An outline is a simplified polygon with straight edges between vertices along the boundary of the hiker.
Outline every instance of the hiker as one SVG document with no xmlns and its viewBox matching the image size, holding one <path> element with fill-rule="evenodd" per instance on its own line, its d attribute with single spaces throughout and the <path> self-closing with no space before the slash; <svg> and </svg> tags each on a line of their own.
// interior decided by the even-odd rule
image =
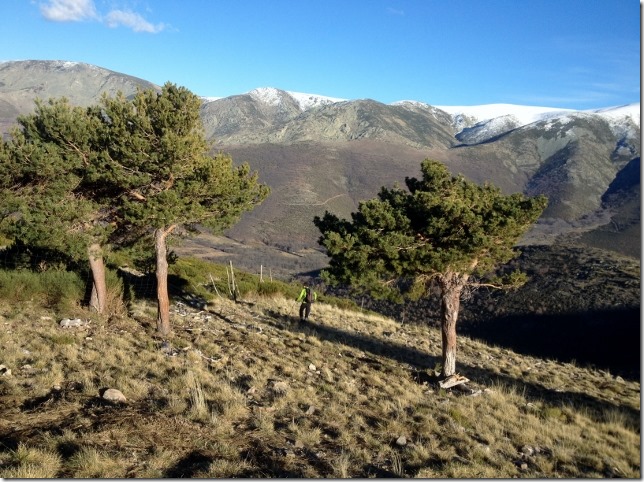
<svg viewBox="0 0 644 482">
<path fill-rule="evenodd" d="M 304 321 L 308 319 L 310 312 L 311 308 L 311 304 L 317 300 L 317 293 L 310 288 L 309 286 L 305 286 L 300 293 L 296 301 L 301 303 L 299 311 L 300 321 Z"/>
</svg>

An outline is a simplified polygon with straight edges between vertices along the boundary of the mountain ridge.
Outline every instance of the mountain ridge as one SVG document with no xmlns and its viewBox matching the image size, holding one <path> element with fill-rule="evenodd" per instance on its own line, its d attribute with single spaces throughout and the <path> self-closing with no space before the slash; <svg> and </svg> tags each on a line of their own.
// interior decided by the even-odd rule
<svg viewBox="0 0 644 482">
<path fill-rule="evenodd" d="M 401 100 L 382 104 L 391 106 L 400 105 L 405 106 L 410 105 L 416 107 L 431 109 L 439 109 L 455 117 L 464 116 L 473 119 L 476 123 L 508 116 L 515 118 L 520 125 L 526 125 L 550 117 L 574 113 L 600 114 L 612 118 L 629 117 L 640 126 L 640 102 L 636 103 L 581 110 L 574 109 L 503 103 L 481 104 L 466 106 L 436 105 L 414 100 Z M 350 102 L 362 100 L 368 100 L 379 101 L 371 99 L 352 99 L 338 98 L 317 94 L 284 90 L 274 87 L 258 87 L 247 92 L 225 97 L 200 97 L 206 102 L 212 102 L 237 95 L 249 95 L 260 101 L 275 105 L 279 104 L 285 93 L 299 104 L 302 111 L 319 106 L 342 102 Z"/>
<path fill-rule="evenodd" d="M 437 111 L 442 111 L 452 118 L 451 123 L 457 131 L 461 128 L 461 132 L 456 132 L 457 139 L 481 142 L 496 135 L 537 122 L 552 120 L 578 115 L 597 115 L 617 126 L 629 119 L 640 128 L 640 103 L 581 110 L 572 109 L 499 103 L 465 106 L 432 105 L 418 101 L 406 100 L 386 104 L 372 99 L 343 99 L 314 94 L 287 91 L 272 87 L 260 87 L 240 95 L 247 95 L 259 102 L 277 108 L 289 103 L 298 105 L 300 113 L 305 113 L 311 109 L 342 103 L 373 102 L 387 106 L 399 106 L 413 110 L 425 110 L 437 117 Z M 208 104 L 238 96 L 219 98 L 202 98 Z M 476 136 L 467 135 L 466 131 L 476 131 Z"/>
<path fill-rule="evenodd" d="M 216 99 L 202 98 L 201 115 L 206 136 L 215 149 L 229 152 L 237 162 L 247 162 L 272 189 L 272 195 L 226 234 L 247 244 L 278 247 L 283 252 L 310 254 L 317 249 L 317 233 L 311 219 L 328 209 L 347 217 L 362 200 L 375 196 L 381 186 L 404 182 L 405 176 L 418 176 L 421 159 L 429 157 L 443 162 L 453 174 L 460 173 L 479 183 L 490 181 L 507 193 L 546 194 L 551 204 L 523 242 L 551 244 L 564 235 L 592 245 L 601 238 L 602 247 L 620 246 L 620 252 L 639 253 L 640 179 L 624 184 L 639 167 L 640 143 L 639 103 L 581 111 L 509 104 L 474 106 L 433 106 L 412 100 L 386 104 L 370 99 L 347 100 L 264 87 L 242 94 Z M 18 115 L 33 111 L 33 99 L 64 95 L 79 106 L 96 103 L 101 94 L 119 89 L 132 96 L 138 88 L 160 88 L 146 81 L 87 64 L 59 61 L 0 62 L 0 132 L 6 133 Z M 614 189 L 615 185 L 629 185 L 629 189 Z"/>
</svg>

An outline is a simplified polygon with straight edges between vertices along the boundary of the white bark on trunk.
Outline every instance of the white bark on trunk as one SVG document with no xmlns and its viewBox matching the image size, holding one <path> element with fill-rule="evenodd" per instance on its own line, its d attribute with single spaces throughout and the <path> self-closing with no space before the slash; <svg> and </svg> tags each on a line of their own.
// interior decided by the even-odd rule
<svg viewBox="0 0 644 482">
<path fill-rule="evenodd" d="M 107 291 L 105 273 L 105 269 L 103 260 L 101 247 L 97 242 L 88 247 L 88 257 L 93 281 L 90 302 L 90 308 L 95 311 L 101 314 L 104 313 L 106 307 Z"/>
<path fill-rule="evenodd" d="M 457 348 L 456 326 L 460 305 L 460 299 L 462 291 L 467 281 L 469 276 L 453 272 L 447 272 L 439 278 L 439 282 L 441 289 L 441 321 L 442 343 L 442 376 L 446 377 L 456 373 L 456 346 Z"/>
<path fill-rule="evenodd" d="M 156 272 L 157 284 L 157 299 L 158 305 L 157 328 L 158 333 L 165 338 L 171 331 L 169 308 L 169 299 L 167 279 L 168 273 L 166 238 L 169 232 L 162 229 L 155 229 Z"/>
</svg>

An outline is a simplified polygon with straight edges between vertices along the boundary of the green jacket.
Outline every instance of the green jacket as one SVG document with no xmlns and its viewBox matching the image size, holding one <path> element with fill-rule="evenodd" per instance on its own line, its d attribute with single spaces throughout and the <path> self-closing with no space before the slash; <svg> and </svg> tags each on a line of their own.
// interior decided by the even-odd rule
<svg viewBox="0 0 644 482">
<path fill-rule="evenodd" d="M 298 297 L 296 301 L 298 302 L 305 301 L 306 295 L 306 289 L 308 288 L 303 288 Z M 311 290 L 312 291 L 313 301 L 316 301 L 317 299 L 317 294 L 315 291 Z"/>
</svg>

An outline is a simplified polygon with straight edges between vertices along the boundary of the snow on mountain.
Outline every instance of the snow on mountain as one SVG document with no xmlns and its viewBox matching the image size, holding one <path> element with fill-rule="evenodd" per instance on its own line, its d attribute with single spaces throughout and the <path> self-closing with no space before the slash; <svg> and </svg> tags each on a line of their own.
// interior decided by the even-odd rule
<svg viewBox="0 0 644 482">
<path fill-rule="evenodd" d="M 260 102 L 270 105 L 275 106 L 279 105 L 282 101 L 283 96 L 285 92 L 275 88 L 269 87 L 262 87 L 251 90 L 248 93 L 251 97 Z"/>
<path fill-rule="evenodd" d="M 508 104 L 490 104 L 474 106 L 436 106 L 452 116 L 454 125 L 460 131 L 459 139 L 465 142 L 472 143 L 483 141 L 508 130 L 529 125 L 536 122 L 546 121 L 542 128 L 548 130 L 555 121 L 560 124 L 570 122 L 576 117 L 588 115 L 599 115 L 609 122 L 614 132 L 619 135 L 630 135 L 633 127 L 624 121 L 630 119 L 635 125 L 640 126 L 640 103 L 633 103 L 628 105 L 590 110 L 579 110 Z"/>
<path fill-rule="evenodd" d="M 403 100 L 401 101 L 397 101 L 390 104 L 391 105 L 395 105 L 408 106 L 418 108 L 423 108 L 430 109 L 434 107 L 430 105 L 419 101 L 407 100 Z"/>
<path fill-rule="evenodd" d="M 634 103 L 621 106 L 585 111 L 586 112 L 598 114 L 609 120 L 616 121 L 620 121 L 626 118 L 630 118 L 636 125 L 640 126 L 641 120 L 641 116 L 640 103 Z"/>
<path fill-rule="evenodd" d="M 297 92 L 285 91 L 270 87 L 262 87 L 251 90 L 248 94 L 255 99 L 264 103 L 275 106 L 279 105 L 283 100 L 284 95 L 290 96 L 299 106 L 302 112 L 311 108 L 338 102 L 344 101 L 345 99 L 334 98 L 325 96 Z"/>
<path fill-rule="evenodd" d="M 455 118 L 461 116 L 465 116 L 474 119 L 476 123 L 507 116 L 514 118 L 519 126 L 530 124 L 534 122 L 575 112 L 574 110 L 548 107 L 531 106 L 508 104 L 484 104 L 486 105 L 468 106 L 435 106 L 438 108 L 450 114 Z"/>
<path fill-rule="evenodd" d="M 311 108 L 334 103 L 346 101 L 346 99 L 343 99 L 330 97 L 304 93 L 294 92 L 289 91 L 288 94 L 296 100 L 302 110 L 307 110 Z"/>
</svg>

